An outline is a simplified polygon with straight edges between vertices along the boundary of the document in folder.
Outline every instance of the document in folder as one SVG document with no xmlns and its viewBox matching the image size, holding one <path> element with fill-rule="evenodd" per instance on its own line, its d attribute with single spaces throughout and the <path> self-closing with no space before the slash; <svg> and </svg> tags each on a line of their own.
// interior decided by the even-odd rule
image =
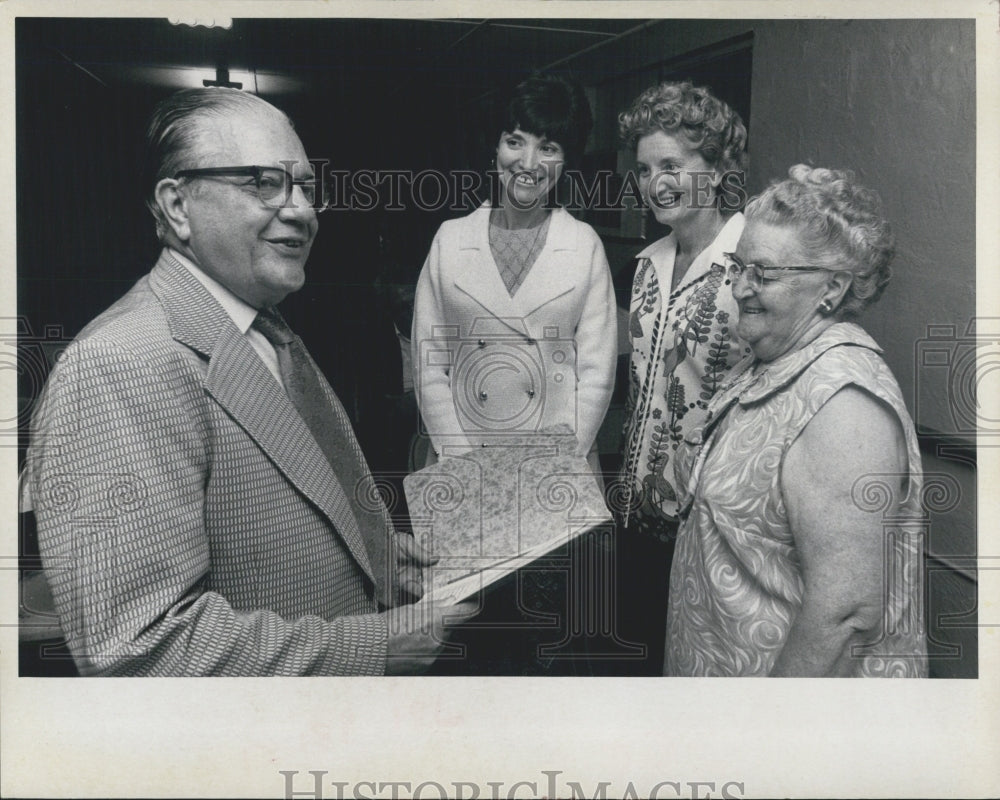
<svg viewBox="0 0 1000 800">
<path fill-rule="evenodd" d="M 610 524 L 612 518 L 597 480 L 585 459 L 572 454 L 576 443 L 572 436 L 553 434 L 513 439 L 444 459 L 404 478 L 404 487 L 415 537 L 440 561 L 430 568 L 430 579 L 425 578 L 426 594 L 436 601 L 453 603 L 466 599 L 597 526 Z"/>
</svg>

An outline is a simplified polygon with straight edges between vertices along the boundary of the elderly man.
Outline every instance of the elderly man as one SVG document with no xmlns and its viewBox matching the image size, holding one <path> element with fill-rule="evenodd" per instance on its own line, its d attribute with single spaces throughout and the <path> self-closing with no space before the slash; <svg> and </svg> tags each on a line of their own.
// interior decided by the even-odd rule
<svg viewBox="0 0 1000 800">
<path fill-rule="evenodd" d="M 421 568 L 431 563 L 409 537 L 395 534 L 343 409 L 324 378 L 273 306 L 304 284 L 304 267 L 318 227 L 312 200 L 315 180 L 302 145 L 285 114 L 253 95 L 226 89 L 197 89 L 178 93 L 159 105 L 149 126 L 150 205 L 164 249 L 151 272 L 81 332 L 54 369 L 36 417 L 28 460 L 29 488 L 37 519 L 41 553 L 70 652 L 84 675 L 333 675 L 417 672 L 428 666 L 443 646 L 444 609 L 426 602 L 399 606 L 400 600 L 420 597 Z M 469 609 L 452 607 L 447 613 L 463 617 Z"/>
</svg>

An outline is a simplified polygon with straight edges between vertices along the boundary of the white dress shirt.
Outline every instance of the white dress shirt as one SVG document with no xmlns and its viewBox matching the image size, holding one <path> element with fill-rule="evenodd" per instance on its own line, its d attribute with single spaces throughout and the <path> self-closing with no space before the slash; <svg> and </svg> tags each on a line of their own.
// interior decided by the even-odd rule
<svg viewBox="0 0 1000 800">
<path fill-rule="evenodd" d="M 259 311 L 238 297 L 220 283 L 203 271 L 183 255 L 172 248 L 168 248 L 172 256 L 195 276 L 219 303 L 260 356 L 265 365 L 281 386 L 283 386 L 277 355 L 272 345 L 262 333 L 251 326 Z"/>
</svg>

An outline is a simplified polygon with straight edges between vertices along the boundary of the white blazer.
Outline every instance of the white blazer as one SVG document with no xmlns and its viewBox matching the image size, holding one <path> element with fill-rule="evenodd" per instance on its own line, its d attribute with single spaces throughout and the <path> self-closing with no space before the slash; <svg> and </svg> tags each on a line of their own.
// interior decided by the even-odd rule
<svg viewBox="0 0 1000 800">
<path fill-rule="evenodd" d="M 436 454 L 449 455 L 502 440 L 505 435 L 529 433 L 562 424 L 570 427 L 577 437 L 579 455 L 590 455 L 591 465 L 597 467 L 595 439 L 610 402 L 616 370 L 616 306 L 611 277 L 602 243 L 592 228 L 560 208 L 553 211 L 545 246 L 512 299 L 501 278 L 488 241 L 490 207 L 485 205 L 466 217 L 445 222 L 436 235 L 417 284 L 412 337 L 414 380 L 422 418 Z"/>
</svg>

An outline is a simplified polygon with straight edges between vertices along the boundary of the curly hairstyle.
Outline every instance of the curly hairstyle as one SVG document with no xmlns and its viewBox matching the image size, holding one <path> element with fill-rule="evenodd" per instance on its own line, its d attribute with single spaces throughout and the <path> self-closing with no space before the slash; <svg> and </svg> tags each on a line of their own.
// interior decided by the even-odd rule
<svg viewBox="0 0 1000 800">
<path fill-rule="evenodd" d="M 790 167 L 788 179 L 774 182 L 760 194 L 749 201 L 745 212 L 748 218 L 778 225 L 796 225 L 804 234 L 802 242 L 818 264 L 849 270 L 854 274 L 851 285 L 833 315 L 839 319 L 853 319 L 878 299 L 891 279 L 890 263 L 895 253 L 895 238 L 889 222 L 884 218 L 881 199 L 876 192 L 857 183 L 853 172 L 812 167 L 800 164 Z"/>
<path fill-rule="evenodd" d="M 694 86 L 690 81 L 678 82 L 665 82 L 647 89 L 635 100 L 630 108 L 619 115 L 619 132 L 622 142 L 634 151 L 640 138 L 660 130 L 673 136 L 680 132 L 700 154 L 709 165 L 723 172 L 732 172 L 742 176 L 746 169 L 748 157 L 746 151 L 747 131 L 739 115 L 729 105 L 715 97 L 707 88 Z"/>
<path fill-rule="evenodd" d="M 593 122 L 592 112 L 584 90 L 575 82 L 558 75 L 549 73 L 535 73 L 516 86 L 497 124 L 498 129 L 509 133 L 518 128 L 525 132 L 557 142 L 564 149 L 566 165 L 577 165 L 583 154 Z"/>
<path fill-rule="evenodd" d="M 206 119 L 243 111 L 252 114 L 272 113 L 278 115 L 294 128 L 290 119 L 281 111 L 256 95 L 235 89 L 222 87 L 205 87 L 178 91 L 158 103 L 153 112 L 147 129 L 144 171 L 144 183 L 147 192 L 146 203 L 156 221 L 157 236 L 162 241 L 169 228 L 155 199 L 155 187 L 161 179 L 173 177 L 179 170 L 201 166 L 197 161 L 197 147 L 203 123 Z"/>
</svg>

